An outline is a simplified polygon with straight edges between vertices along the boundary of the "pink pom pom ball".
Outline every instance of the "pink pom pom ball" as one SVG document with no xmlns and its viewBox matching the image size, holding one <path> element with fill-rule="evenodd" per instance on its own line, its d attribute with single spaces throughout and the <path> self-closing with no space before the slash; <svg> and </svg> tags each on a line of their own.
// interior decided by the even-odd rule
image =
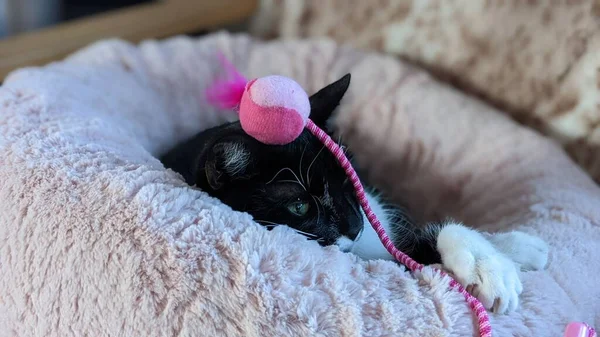
<svg viewBox="0 0 600 337">
<path fill-rule="evenodd" d="M 262 143 L 273 145 L 283 145 L 292 142 L 302 133 L 310 114 L 310 104 L 308 96 L 304 89 L 292 79 L 282 76 L 274 75 L 255 79 L 247 83 L 241 99 L 239 110 L 240 123 L 244 131 Z"/>
</svg>

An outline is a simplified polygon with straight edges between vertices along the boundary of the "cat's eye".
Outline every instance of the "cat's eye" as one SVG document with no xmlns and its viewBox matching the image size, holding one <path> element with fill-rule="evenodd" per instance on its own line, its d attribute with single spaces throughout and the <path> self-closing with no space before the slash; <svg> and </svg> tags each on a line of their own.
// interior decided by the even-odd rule
<svg viewBox="0 0 600 337">
<path fill-rule="evenodd" d="M 299 216 L 305 216 L 308 212 L 310 208 L 310 206 L 308 202 L 301 201 L 297 201 L 288 205 L 287 208 L 292 214 Z"/>
</svg>

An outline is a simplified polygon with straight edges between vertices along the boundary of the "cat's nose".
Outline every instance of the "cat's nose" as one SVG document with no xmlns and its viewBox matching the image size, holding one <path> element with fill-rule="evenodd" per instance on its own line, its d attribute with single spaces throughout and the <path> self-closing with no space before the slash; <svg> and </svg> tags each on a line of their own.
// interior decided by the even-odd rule
<svg viewBox="0 0 600 337">
<path fill-rule="evenodd" d="M 359 228 L 355 228 L 349 231 L 346 235 L 347 237 L 353 241 L 355 240 L 362 231 L 362 226 Z"/>
<path fill-rule="evenodd" d="M 348 221 L 348 225 L 346 233 L 344 233 L 350 240 L 355 241 L 356 239 L 362 231 L 364 226 L 362 218 L 357 218 L 359 219 L 351 219 Z"/>
</svg>

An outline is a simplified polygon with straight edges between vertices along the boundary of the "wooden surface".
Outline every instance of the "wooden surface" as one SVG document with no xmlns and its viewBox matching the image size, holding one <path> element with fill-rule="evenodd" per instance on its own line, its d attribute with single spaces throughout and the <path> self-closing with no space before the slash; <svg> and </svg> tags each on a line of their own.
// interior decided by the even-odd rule
<svg viewBox="0 0 600 337">
<path fill-rule="evenodd" d="M 20 67 L 44 64 L 61 59 L 73 52 L 91 43 L 101 39 L 118 37 L 136 43 L 144 39 L 161 38 L 174 35 L 194 32 L 240 21 L 250 16 L 256 8 L 258 0 L 165 0 L 152 3 L 130 7 L 64 23 L 42 30 L 10 37 L 0 41 L 0 83 L 9 72 Z"/>
</svg>

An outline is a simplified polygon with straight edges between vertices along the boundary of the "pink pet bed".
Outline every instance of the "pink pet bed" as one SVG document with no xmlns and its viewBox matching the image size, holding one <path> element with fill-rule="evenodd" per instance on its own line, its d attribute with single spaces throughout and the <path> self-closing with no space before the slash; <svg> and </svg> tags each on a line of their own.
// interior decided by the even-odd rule
<svg viewBox="0 0 600 337">
<path fill-rule="evenodd" d="M 363 261 L 334 247 L 323 248 L 284 228 L 268 231 L 204 193 L 186 185 L 178 174 L 164 169 L 156 157 L 181 140 L 224 121 L 225 115 L 206 104 L 202 93 L 218 69 L 213 53 L 220 48 L 248 77 L 277 73 L 295 78 L 310 93 L 350 71 L 354 78 L 336 123 L 371 176 L 399 200 L 407 201 L 424 219 L 444 214 L 491 231 L 518 229 L 541 237 L 552 246 L 547 270 L 522 274 L 524 288 L 519 309 L 508 315 L 490 315 L 494 336 L 560 336 L 569 321 L 583 321 L 600 326 L 600 284 L 596 281 L 600 262 L 600 189 L 552 143 L 479 102 L 436 82 L 424 73 L 389 57 L 355 51 L 326 40 L 262 43 L 243 36 L 216 34 L 198 39 L 176 38 L 162 42 L 145 42 L 138 47 L 119 41 L 106 41 L 90 46 L 64 61 L 41 68 L 19 70 L 11 74 L 0 89 L 0 336 L 472 336 L 476 322 L 460 294 L 447 290 L 448 280 L 427 271 L 415 278 L 393 262 Z"/>
</svg>

